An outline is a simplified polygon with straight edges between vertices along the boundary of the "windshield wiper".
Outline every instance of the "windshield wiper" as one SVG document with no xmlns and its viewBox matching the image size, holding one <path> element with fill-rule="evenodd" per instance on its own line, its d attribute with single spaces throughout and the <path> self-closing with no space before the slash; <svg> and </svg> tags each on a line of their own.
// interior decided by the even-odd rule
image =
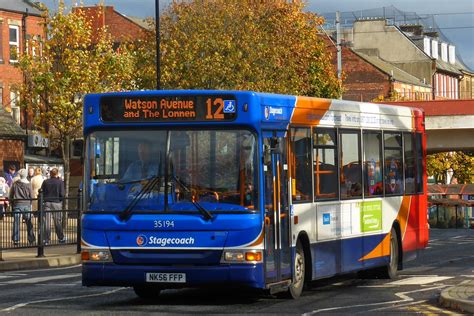
<svg viewBox="0 0 474 316">
<path fill-rule="evenodd" d="M 191 190 L 174 174 L 174 167 L 173 162 L 170 155 L 168 160 L 169 160 L 170 167 L 171 171 L 171 176 L 174 181 L 187 192 L 192 194 Z M 201 205 L 196 201 L 194 201 L 191 197 L 191 202 L 199 212 L 203 215 L 206 220 L 211 220 L 213 217 L 209 211 L 208 211 Z"/>
<path fill-rule="evenodd" d="M 194 201 L 191 197 L 191 203 L 202 213 L 206 220 L 209 220 L 213 218 L 212 214 L 208 211 L 201 205 L 196 201 Z M 177 177 L 173 174 L 172 177 L 178 185 L 179 184 L 186 192 L 191 193 L 193 192 Z"/>
<path fill-rule="evenodd" d="M 122 221 L 126 221 L 130 218 L 134 208 L 143 197 L 148 193 L 152 191 L 154 187 L 158 184 L 158 191 L 159 193 L 161 175 L 161 170 L 162 160 L 160 159 L 159 169 L 158 171 L 158 175 L 148 178 L 149 180 L 141 189 L 138 193 L 127 206 L 120 214 L 119 216 Z M 130 182 L 128 183 L 132 183 L 134 182 Z M 120 183 L 123 184 L 125 183 Z"/>
</svg>

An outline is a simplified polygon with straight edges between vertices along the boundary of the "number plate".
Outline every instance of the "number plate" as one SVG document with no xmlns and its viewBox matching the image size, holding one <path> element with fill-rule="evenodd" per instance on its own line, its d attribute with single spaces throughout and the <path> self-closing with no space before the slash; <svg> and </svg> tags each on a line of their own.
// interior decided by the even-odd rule
<svg viewBox="0 0 474 316">
<path fill-rule="evenodd" d="M 186 274 L 184 273 L 146 273 L 146 282 L 170 283 L 186 283 Z"/>
</svg>

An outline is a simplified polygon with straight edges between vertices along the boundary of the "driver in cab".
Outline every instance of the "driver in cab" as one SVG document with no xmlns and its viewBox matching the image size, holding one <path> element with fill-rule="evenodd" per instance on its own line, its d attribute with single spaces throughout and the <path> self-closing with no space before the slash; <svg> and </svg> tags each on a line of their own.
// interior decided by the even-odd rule
<svg viewBox="0 0 474 316">
<path fill-rule="evenodd" d="M 138 159 L 130 164 L 127 169 L 122 179 L 128 181 L 138 181 L 144 179 L 150 178 L 158 175 L 158 164 L 154 161 L 151 160 L 151 144 L 147 142 L 143 142 L 138 143 L 137 149 Z"/>
</svg>

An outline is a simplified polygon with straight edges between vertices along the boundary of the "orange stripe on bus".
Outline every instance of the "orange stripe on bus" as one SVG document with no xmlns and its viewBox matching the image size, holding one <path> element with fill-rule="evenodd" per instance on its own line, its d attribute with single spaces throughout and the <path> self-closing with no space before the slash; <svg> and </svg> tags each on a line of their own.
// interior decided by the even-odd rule
<svg viewBox="0 0 474 316">
<path fill-rule="evenodd" d="M 390 255 L 390 241 L 391 233 L 389 232 L 384 238 L 373 250 L 363 257 L 358 260 L 360 261 L 367 260 Z M 404 196 L 397 216 L 397 221 L 399 222 L 401 231 L 402 241 L 404 238 L 408 222 L 408 218 L 411 200 L 411 196 Z"/>
<path fill-rule="evenodd" d="M 329 109 L 331 104 L 331 100 L 317 98 L 298 96 L 295 109 L 291 119 L 291 123 L 296 124 L 309 124 L 318 125 L 321 119 L 326 113 Z"/>
<path fill-rule="evenodd" d="M 248 247 L 252 247 L 260 245 L 263 241 L 264 237 L 264 227 L 262 227 L 262 229 L 258 237 L 257 238 L 252 244 L 248 245 Z M 265 222 L 266 220 L 267 216 L 266 218 L 265 216 Z"/>
</svg>

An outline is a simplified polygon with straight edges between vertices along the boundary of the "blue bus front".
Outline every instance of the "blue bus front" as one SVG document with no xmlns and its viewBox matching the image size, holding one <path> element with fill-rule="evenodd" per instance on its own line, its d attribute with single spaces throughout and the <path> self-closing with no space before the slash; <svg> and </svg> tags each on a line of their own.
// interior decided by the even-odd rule
<svg viewBox="0 0 474 316">
<path fill-rule="evenodd" d="M 258 111 L 248 111 L 253 102 L 253 94 L 232 95 L 212 94 L 204 95 L 194 92 L 175 92 L 171 95 L 165 92 L 131 93 L 86 96 L 84 111 L 84 135 L 86 140 L 84 192 L 85 212 L 82 219 L 82 232 L 83 284 L 87 286 L 138 286 L 155 285 L 163 288 L 232 283 L 257 288 L 265 288 L 263 260 L 263 203 L 259 193 L 258 140 Z"/>
</svg>

